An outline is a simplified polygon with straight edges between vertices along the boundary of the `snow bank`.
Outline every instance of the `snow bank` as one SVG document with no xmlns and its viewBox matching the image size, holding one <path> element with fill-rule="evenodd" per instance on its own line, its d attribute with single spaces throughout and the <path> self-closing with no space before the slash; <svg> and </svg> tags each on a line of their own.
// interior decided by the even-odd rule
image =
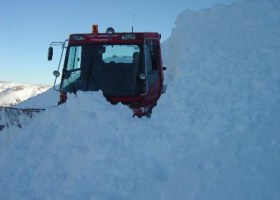
<svg viewBox="0 0 280 200">
<path fill-rule="evenodd" d="M 13 131 L 17 136 L 11 144 L 0 152 L 0 199 L 42 199 L 141 200 L 152 200 L 156 199 L 167 200 L 214 200 L 218 199 L 237 200 L 261 200 L 265 199 L 278 200 L 280 195 L 280 162 L 279 158 L 280 146 L 279 124 L 280 118 L 280 50 L 280 17 L 279 2 L 272 0 L 240 0 L 228 6 L 220 5 L 196 12 L 187 10 L 179 15 L 171 36 L 164 44 L 168 69 L 168 90 L 162 97 L 155 108 L 151 119 L 139 119 L 131 117 L 132 113 L 128 108 L 122 105 L 113 106 L 106 102 L 100 93 L 78 93 L 77 97 L 71 95 L 66 105 L 49 109 L 21 131 Z M 9 133 L 3 133 L 0 137 L 4 138 Z"/>
<path fill-rule="evenodd" d="M 59 97 L 59 92 L 53 89 L 54 88 L 49 88 L 48 90 L 42 93 L 35 97 L 34 97 L 22 102 L 15 107 L 24 108 L 45 108 L 54 107 L 58 105 Z"/>
</svg>

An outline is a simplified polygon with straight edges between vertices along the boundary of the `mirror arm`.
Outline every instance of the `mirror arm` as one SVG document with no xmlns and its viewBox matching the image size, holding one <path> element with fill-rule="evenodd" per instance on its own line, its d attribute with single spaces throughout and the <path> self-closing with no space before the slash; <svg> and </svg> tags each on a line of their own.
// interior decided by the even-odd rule
<svg viewBox="0 0 280 200">
<path fill-rule="evenodd" d="M 60 74 L 59 72 L 60 66 L 64 52 L 65 47 L 66 49 L 66 43 L 69 41 L 67 40 L 63 41 L 65 42 L 52 42 L 50 45 L 49 49 L 53 49 L 52 45 L 53 46 L 57 46 L 61 45 L 62 46 L 62 50 L 61 55 L 59 61 L 58 67 L 56 71 L 53 72 L 55 73 L 53 73 L 55 77 L 54 85 L 53 87 L 56 91 L 60 91 L 60 89 L 56 89 L 56 85 L 57 79 Z M 49 53 L 53 54 L 53 50 L 48 50 L 52 52 Z M 51 57 L 52 59 L 52 54 Z M 49 58 L 49 55 L 48 56 Z"/>
</svg>

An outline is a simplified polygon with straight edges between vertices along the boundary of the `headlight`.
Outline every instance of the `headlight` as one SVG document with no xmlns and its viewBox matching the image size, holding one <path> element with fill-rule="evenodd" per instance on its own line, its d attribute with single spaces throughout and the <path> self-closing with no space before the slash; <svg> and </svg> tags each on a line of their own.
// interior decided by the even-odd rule
<svg viewBox="0 0 280 200">
<path fill-rule="evenodd" d="M 73 40 L 77 40 L 80 41 L 85 40 L 85 36 L 83 35 L 73 35 L 71 39 Z"/>
<path fill-rule="evenodd" d="M 121 39 L 124 40 L 135 40 L 136 38 L 136 34 L 131 33 L 129 34 L 125 34 L 121 36 Z"/>
</svg>

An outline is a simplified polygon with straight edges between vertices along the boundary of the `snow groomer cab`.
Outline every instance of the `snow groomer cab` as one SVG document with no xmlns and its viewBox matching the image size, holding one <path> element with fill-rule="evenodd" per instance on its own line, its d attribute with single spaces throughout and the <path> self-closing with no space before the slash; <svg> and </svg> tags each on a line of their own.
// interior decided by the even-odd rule
<svg viewBox="0 0 280 200">
<path fill-rule="evenodd" d="M 62 73 L 61 81 L 59 85 L 60 97 L 59 103 L 65 103 L 67 99 L 67 93 L 76 93 L 78 91 L 97 91 L 101 90 L 106 99 L 113 104 L 121 103 L 126 105 L 133 110 L 133 116 L 150 116 L 153 108 L 166 88 L 163 84 L 164 79 L 163 72 L 165 69 L 162 64 L 160 41 L 161 34 L 154 32 L 115 32 L 113 28 L 109 27 L 105 33 L 98 33 L 98 25 L 92 25 L 92 33 L 78 34 L 71 34 L 68 40 L 61 42 L 52 42 L 48 51 L 48 60 L 52 60 L 53 50 L 53 46 L 58 45 L 62 45 L 62 52 L 59 63 L 58 69 L 54 71 L 55 81 L 54 87 L 55 87 L 57 78 L 60 76 L 59 67 L 64 54 L 63 51 L 66 50 Z"/>
</svg>

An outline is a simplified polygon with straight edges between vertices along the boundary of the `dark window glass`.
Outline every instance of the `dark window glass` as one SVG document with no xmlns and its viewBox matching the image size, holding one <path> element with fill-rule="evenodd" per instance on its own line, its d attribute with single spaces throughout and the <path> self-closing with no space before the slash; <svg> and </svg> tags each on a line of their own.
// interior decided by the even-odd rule
<svg viewBox="0 0 280 200">
<path fill-rule="evenodd" d="M 144 58 L 141 54 L 141 47 L 138 45 L 113 45 L 110 44 L 106 45 L 93 45 L 71 46 L 68 49 L 66 56 L 66 60 L 63 73 L 61 89 L 62 91 L 71 92 L 75 92 L 79 90 L 87 91 L 90 90 L 96 91 L 101 89 L 106 96 L 136 96 L 143 93 L 143 81 L 139 80 L 138 76 L 140 71 L 142 71 L 142 65 L 141 58 Z"/>
</svg>

